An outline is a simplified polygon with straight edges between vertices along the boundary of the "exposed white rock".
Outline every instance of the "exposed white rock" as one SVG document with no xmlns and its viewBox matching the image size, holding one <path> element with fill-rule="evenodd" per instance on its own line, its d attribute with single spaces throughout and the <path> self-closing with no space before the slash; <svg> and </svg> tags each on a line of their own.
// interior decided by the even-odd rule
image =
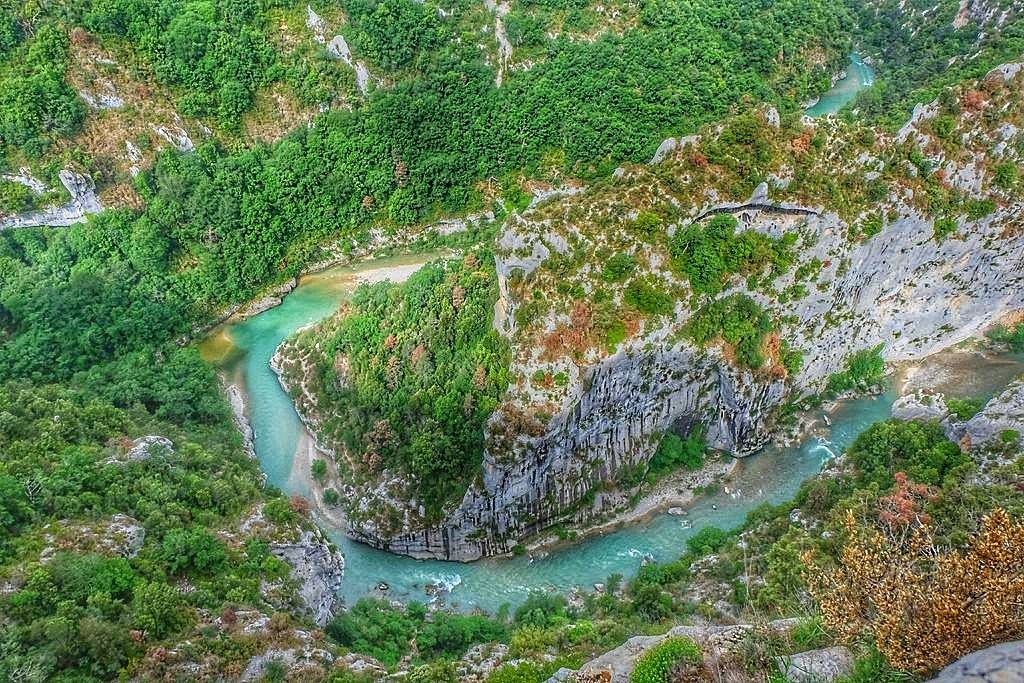
<svg viewBox="0 0 1024 683">
<path fill-rule="evenodd" d="M 225 392 L 230 406 L 232 410 L 233 418 L 235 425 L 242 437 L 243 444 L 243 448 L 250 457 L 255 458 L 256 456 L 254 445 L 254 436 L 252 428 L 246 412 L 245 400 L 242 392 L 238 386 L 232 383 L 227 385 Z"/>
<path fill-rule="evenodd" d="M 512 53 L 512 46 L 508 38 L 504 23 L 504 18 L 510 10 L 510 5 L 508 1 L 498 2 L 491 0 L 484 0 L 484 7 L 495 15 L 495 37 L 498 44 L 498 65 L 495 82 L 497 87 L 501 87 Z"/>
<path fill-rule="evenodd" d="M 288 674 L 290 679 L 294 677 L 299 680 L 303 680 L 302 670 L 309 669 L 320 674 L 316 678 L 322 677 L 322 669 L 331 665 L 335 659 L 329 651 L 307 645 L 301 648 L 279 649 L 272 649 L 251 658 L 238 680 L 243 681 L 255 681 L 263 679 L 268 666 L 272 663 L 276 662 L 282 665 Z"/>
<path fill-rule="evenodd" d="M 153 125 L 151 127 L 157 135 L 163 139 L 179 152 L 189 152 L 194 150 L 194 143 L 186 131 L 178 125 L 173 126 Z"/>
<path fill-rule="evenodd" d="M 316 624 L 322 627 L 334 616 L 340 607 L 340 599 L 337 594 L 342 582 L 344 573 L 344 558 L 340 552 L 334 548 L 319 529 L 303 531 L 299 540 L 295 543 L 276 543 L 271 545 L 270 550 L 274 556 L 287 562 L 292 568 L 292 576 L 299 584 L 299 594 L 310 617 Z"/>
<path fill-rule="evenodd" d="M 139 165 L 142 161 L 144 157 L 140 149 L 130 141 L 125 140 L 126 156 L 131 163 L 130 172 L 133 177 L 138 175 L 141 171 L 141 167 Z"/>
<path fill-rule="evenodd" d="M 918 125 L 923 122 L 936 117 L 939 111 L 939 104 L 937 100 L 929 104 L 925 105 L 920 103 L 916 105 L 909 120 L 897 133 L 896 140 L 901 143 L 905 141 L 913 134 L 919 135 Z"/>
<path fill-rule="evenodd" d="M 97 213 L 103 209 L 95 193 L 95 185 L 90 178 L 66 169 L 59 172 L 58 177 L 71 196 L 70 201 L 62 206 L 43 209 L 0 219 L 0 230 L 13 228 L 49 226 L 54 227 L 63 227 L 77 223 L 85 222 L 87 215 Z M 39 182 L 32 179 L 33 184 Z"/>
<path fill-rule="evenodd" d="M 1020 62 L 1015 63 L 1008 63 L 1000 65 L 988 73 L 991 75 L 1000 75 L 1005 83 L 1011 80 L 1024 70 L 1024 63 Z"/>
<path fill-rule="evenodd" d="M 33 176 L 29 167 L 21 167 L 17 174 L 6 173 L 0 174 L 0 179 L 20 184 L 27 188 L 35 194 L 40 195 L 44 193 L 47 189 L 46 184 Z"/>
<path fill-rule="evenodd" d="M 649 163 L 653 165 L 659 163 L 669 156 L 672 152 L 686 147 L 686 145 L 698 142 L 700 139 L 700 135 L 691 135 L 678 138 L 668 138 L 662 141 Z"/>
<path fill-rule="evenodd" d="M 603 674 L 607 683 L 628 683 L 637 661 L 643 654 L 668 638 L 681 636 L 689 638 L 697 644 L 704 657 L 712 661 L 721 656 L 736 652 L 754 630 L 752 625 L 741 624 L 730 626 L 676 626 L 664 635 L 632 637 L 620 646 L 586 663 L 578 670 L 578 674 Z M 783 619 L 766 624 L 767 631 L 775 636 L 785 635 L 794 627 L 795 620 Z M 571 680 L 572 671 L 563 670 L 558 673 L 562 677 L 549 679 L 554 681 Z"/>
<path fill-rule="evenodd" d="M 1024 641 L 1015 641 L 995 645 L 969 654 L 944 668 L 930 683 L 1019 683 L 1024 681 Z"/>
<path fill-rule="evenodd" d="M 124 99 L 119 96 L 114 85 L 109 81 L 103 81 L 99 84 L 102 90 L 92 91 L 85 90 L 77 92 L 81 99 L 91 108 L 96 110 L 117 109 L 124 107 L 125 103 Z"/>
<path fill-rule="evenodd" d="M 336 59 L 340 59 L 355 71 L 358 88 L 364 95 L 368 93 L 371 77 L 368 67 L 364 61 L 354 59 L 344 36 L 337 34 L 328 40 L 327 36 L 328 30 L 326 22 L 313 10 L 311 6 L 307 4 L 307 17 L 306 22 L 307 26 L 313 33 L 314 40 L 324 46 L 329 56 Z"/>
<path fill-rule="evenodd" d="M 43 537 L 46 544 L 40 554 L 40 562 L 49 562 L 58 551 L 89 552 L 132 559 L 137 556 L 144 544 L 146 534 L 144 526 L 137 519 L 121 514 L 116 514 L 107 521 L 86 524 L 62 522 L 45 526 Z"/>
<path fill-rule="evenodd" d="M 508 656 L 509 649 L 507 645 L 501 644 L 484 643 L 472 646 L 463 656 L 457 665 L 460 683 L 481 683 L 486 680 L 493 671 L 504 663 Z"/>
<path fill-rule="evenodd" d="M 170 439 L 159 435 L 149 435 L 138 438 L 134 440 L 131 447 L 126 454 L 126 459 L 130 461 L 136 461 L 145 460 L 155 453 L 174 452 L 173 444 Z"/>
<path fill-rule="evenodd" d="M 248 318 L 280 305 L 284 298 L 288 294 L 293 291 L 298 284 L 298 279 L 294 277 L 266 291 L 260 298 L 250 302 L 240 308 L 235 315 L 239 318 Z"/>
</svg>

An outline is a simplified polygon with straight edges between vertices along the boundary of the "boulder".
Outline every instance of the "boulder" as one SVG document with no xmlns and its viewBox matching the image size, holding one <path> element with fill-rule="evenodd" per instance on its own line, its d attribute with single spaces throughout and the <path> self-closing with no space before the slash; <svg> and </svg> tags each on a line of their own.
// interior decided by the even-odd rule
<svg viewBox="0 0 1024 683">
<path fill-rule="evenodd" d="M 993 646 L 968 654 L 945 668 L 933 679 L 931 683 L 1024 683 L 1024 641 L 1014 641 Z"/>
<path fill-rule="evenodd" d="M 1012 437 L 1015 431 L 1017 443 L 1024 448 L 1024 380 L 1018 380 L 1010 385 L 1006 390 L 989 401 L 980 412 L 969 420 L 965 425 L 966 433 L 973 448 L 992 442 L 1001 442 Z"/>
<path fill-rule="evenodd" d="M 779 669 L 785 676 L 787 680 L 796 683 L 830 683 L 849 674 L 853 670 L 854 656 L 847 648 L 840 646 L 834 646 L 826 648 L 799 653 L 785 657 L 776 658 Z"/>
<path fill-rule="evenodd" d="M 148 459 L 153 453 L 164 451 L 174 453 L 173 444 L 170 439 L 159 435 L 149 435 L 135 439 L 126 454 L 127 461 L 139 461 Z"/>
</svg>

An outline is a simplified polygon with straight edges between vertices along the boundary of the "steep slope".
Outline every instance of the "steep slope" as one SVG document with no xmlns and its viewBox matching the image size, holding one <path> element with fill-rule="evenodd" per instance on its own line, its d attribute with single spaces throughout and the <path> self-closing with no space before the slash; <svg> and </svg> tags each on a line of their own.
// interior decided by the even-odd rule
<svg viewBox="0 0 1024 683">
<path fill-rule="evenodd" d="M 511 550 L 524 539 L 562 520 L 584 523 L 622 505 L 622 496 L 609 495 L 629 471 L 646 465 L 664 432 L 705 425 L 708 445 L 740 456 L 770 440 L 776 412 L 789 400 L 855 385 L 854 358 L 892 361 L 920 358 L 972 336 L 1024 307 L 1024 207 L 1018 193 L 1022 114 L 1020 65 L 1010 64 L 931 105 L 920 108 L 899 133 L 891 137 L 854 124 L 780 118 L 774 111 L 737 116 L 685 144 L 656 165 L 622 167 L 612 178 L 509 218 L 498 243 L 497 268 L 501 298 L 495 308 L 495 327 L 513 343 L 512 385 L 489 422 L 481 475 L 439 527 L 428 523 L 407 502 L 366 494 L 357 505 L 403 521 L 403 530 L 363 518 L 349 530 L 358 538 L 399 553 L 466 560 Z"/>
</svg>

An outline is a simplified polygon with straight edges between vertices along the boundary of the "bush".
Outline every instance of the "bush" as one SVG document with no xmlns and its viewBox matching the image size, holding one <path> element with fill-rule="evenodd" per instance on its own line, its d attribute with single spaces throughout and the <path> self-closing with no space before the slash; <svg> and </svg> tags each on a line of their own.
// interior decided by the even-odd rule
<svg viewBox="0 0 1024 683">
<path fill-rule="evenodd" d="M 429 622 L 425 623 L 416 636 L 417 647 L 424 656 L 431 657 L 459 657 L 474 643 L 497 641 L 504 637 L 506 628 L 485 616 L 454 614 L 436 611 Z"/>
<path fill-rule="evenodd" d="M 996 204 L 994 200 L 988 199 L 981 199 L 977 200 L 971 200 L 967 202 L 965 206 L 968 219 L 974 221 L 979 220 L 995 212 L 996 208 Z"/>
<path fill-rule="evenodd" d="M 631 281 L 627 286 L 624 293 L 624 302 L 632 308 L 647 315 L 671 315 L 674 310 L 674 298 L 667 290 L 667 283 L 654 275 L 641 278 L 637 278 Z"/>
<path fill-rule="evenodd" d="M 734 348 L 737 361 L 752 368 L 760 368 L 764 363 L 764 346 L 767 334 L 775 327 L 768 313 L 755 301 L 748 296 L 741 294 L 736 294 L 716 300 L 699 309 L 687 323 L 685 333 L 699 345 L 704 346 L 720 338 Z"/>
<path fill-rule="evenodd" d="M 822 623 L 820 615 L 814 615 L 807 618 L 800 620 L 794 627 L 791 633 L 792 640 L 800 652 L 824 647 L 829 642 L 829 636 Z"/>
<path fill-rule="evenodd" d="M 955 443 L 950 442 L 938 424 L 913 421 L 889 420 L 875 424 L 860 434 L 847 451 L 847 459 L 857 469 L 857 481 L 860 486 L 874 481 L 883 490 L 891 487 L 895 482 L 895 473 L 904 472 L 915 483 L 929 485 L 939 485 L 947 475 L 971 462 Z"/>
<path fill-rule="evenodd" d="M 962 399 L 950 398 L 946 400 L 946 405 L 950 412 L 961 421 L 966 421 L 976 415 L 984 405 L 984 401 L 978 398 Z"/>
<path fill-rule="evenodd" d="M 830 376 L 827 385 L 828 392 L 837 393 L 853 389 L 858 389 L 862 390 L 874 385 L 880 384 L 884 377 L 885 363 L 881 356 L 883 346 L 881 344 L 871 349 L 865 349 L 858 351 L 847 358 L 845 371 Z"/>
<path fill-rule="evenodd" d="M 934 226 L 934 236 L 937 241 L 941 241 L 950 235 L 956 232 L 958 228 L 958 224 L 955 219 L 947 218 L 936 219 Z"/>
<path fill-rule="evenodd" d="M 696 555 L 701 556 L 713 553 L 720 549 L 725 543 L 728 537 L 728 533 L 714 526 L 703 527 L 697 534 L 687 540 L 686 543 L 689 550 Z"/>
<path fill-rule="evenodd" d="M 392 607 L 387 601 L 364 598 L 359 600 L 351 610 L 336 617 L 326 626 L 326 632 L 332 639 L 356 652 L 369 655 L 392 667 L 408 651 L 410 641 L 415 631 L 415 624 L 401 608 Z"/>
<path fill-rule="evenodd" d="M 701 654 L 699 649 L 693 641 L 684 637 L 669 637 L 645 653 L 640 657 L 630 678 L 631 683 L 669 683 L 674 680 L 672 675 L 680 668 L 690 666 L 698 666 L 701 662 Z"/>
<path fill-rule="evenodd" d="M 702 428 L 696 427 L 688 437 L 683 438 L 671 432 L 665 434 L 649 465 L 649 471 L 656 477 L 672 471 L 682 466 L 690 470 L 697 470 L 703 463 L 703 457 L 706 447 Z"/>
<path fill-rule="evenodd" d="M 612 283 L 624 281 L 633 273 L 636 267 L 636 260 L 631 254 L 619 252 L 613 255 L 607 260 L 602 271 L 602 279 L 606 282 Z"/>
<path fill-rule="evenodd" d="M 1002 344 L 1008 346 L 1010 350 L 1016 353 L 1024 352 L 1024 322 L 1020 322 L 1011 328 L 1000 324 L 987 333 L 989 339 L 998 344 Z"/>
<path fill-rule="evenodd" d="M 994 184 L 1001 189 L 1008 191 L 1014 189 L 1018 182 L 1019 174 L 1019 170 L 1017 165 L 1010 161 L 998 164 L 995 168 L 993 179 Z"/>
<path fill-rule="evenodd" d="M 678 231 L 673 237 L 670 246 L 671 265 L 674 270 L 688 279 L 695 292 L 712 294 L 720 292 L 732 273 L 755 273 L 772 264 L 775 271 L 781 272 L 791 263 L 793 238 L 788 235 L 780 240 L 775 240 L 755 231 L 745 231 L 736 236 L 737 219 L 729 214 L 720 214 L 711 219 L 705 228 L 693 223 Z"/>
<path fill-rule="evenodd" d="M 566 616 L 567 602 L 564 596 L 544 593 L 534 592 L 514 612 L 514 623 L 542 627 L 546 627 L 564 620 Z"/>
</svg>

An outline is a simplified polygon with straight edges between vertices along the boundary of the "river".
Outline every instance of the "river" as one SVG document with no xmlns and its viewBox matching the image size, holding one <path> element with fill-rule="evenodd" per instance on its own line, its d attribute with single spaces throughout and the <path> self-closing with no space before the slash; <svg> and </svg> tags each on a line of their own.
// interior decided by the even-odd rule
<svg viewBox="0 0 1024 683">
<path fill-rule="evenodd" d="M 816 103 L 806 109 L 805 113 L 813 117 L 834 114 L 854 99 L 858 92 L 874 83 L 874 72 L 857 53 L 852 53 L 849 58 L 845 76 L 837 81 L 828 91 L 822 94 Z"/>
<path fill-rule="evenodd" d="M 345 554 L 346 569 L 342 592 L 347 605 L 372 592 L 380 582 L 388 583 L 387 597 L 403 600 L 430 600 L 426 586 L 443 586 L 448 604 L 461 609 L 479 608 L 494 612 L 504 603 L 518 603 L 532 591 L 568 591 L 575 587 L 588 589 L 615 573 L 632 576 L 644 558 L 671 560 L 683 553 L 686 539 L 708 524 L 727 529 L 741 524 L 748 512 L 763 501 L 778 503 L 791 498 L 803 480 L 817 472 L 825 459 L 845 448 L 865 426 L 887 417 L 898 392 L 890 385 L 882 395 L 845 402 L 832 415 L 832 428 L 824 427 L 799 447 L 769 450 L 742 460 L 723 491 L 698 499 L 683 516 L 660 514 L 649 520 L 534 557 L 488 559 L 470 564 L 416 560 L 379 551 L 350 540 L 334 530 L 329 533 Z M 289 398 L 268 366 L 275 348 L 291 333 L 332 313 L 361 281 L 407 277 L 425 257 L 389 258 L 331 270 L 305 278 L 281 305 L 249 319 L 219 328 L 200 346 L 205 357 L 218 364 L 227 375 L 245 389 L 257 456 L 269 482 L 290 494 L 308 494 L 308 460 L 295 454 L 308 446 L 308 438 Z M 927 383 L 957 396 L 992 396 L 1024 369 L 1020 358 L 995 358 L 955 352 L 901 374 L 901 380 L 928 377 Z"/>
</svg>

